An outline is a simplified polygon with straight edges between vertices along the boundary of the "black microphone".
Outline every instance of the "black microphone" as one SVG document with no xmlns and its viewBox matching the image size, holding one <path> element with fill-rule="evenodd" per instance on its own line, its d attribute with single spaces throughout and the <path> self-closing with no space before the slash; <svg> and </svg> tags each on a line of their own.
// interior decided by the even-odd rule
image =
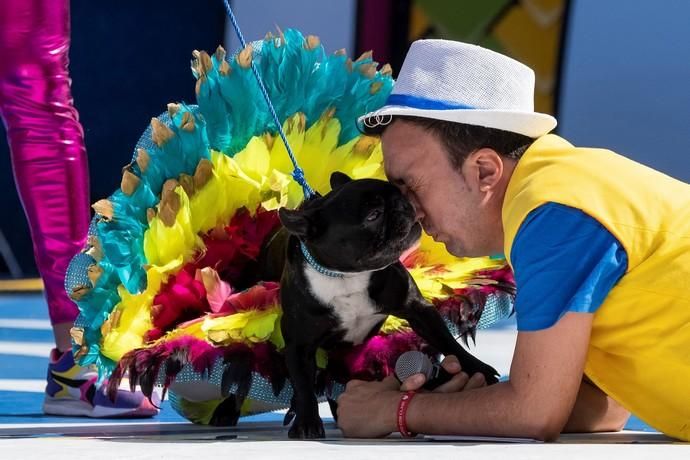
<svg viewBox="0 0 690 460">
<path fill-rule="evenodd" d="M 444 383 L 448 382 L 453 376 L 443 369 L 440 364 L 435 364 L 429 359 L 427 355 L 419 351 L 412 350 L 404 353 L 397 359 L 395 369 L 396 376 L 401 383 L 412 375 L 422 373 L 426 378 L 426 382 L 422 387 L 427 390 L 432 390 Z"/>
</svg>

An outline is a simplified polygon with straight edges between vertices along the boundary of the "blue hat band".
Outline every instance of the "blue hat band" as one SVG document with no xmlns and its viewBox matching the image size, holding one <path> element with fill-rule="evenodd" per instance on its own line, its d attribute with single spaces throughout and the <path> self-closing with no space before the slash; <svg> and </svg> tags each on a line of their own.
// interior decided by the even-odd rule
<svg viewBox="0 0 690 460">
<path fill-rule="evenodd" d="M 386 105 L 390 105 L 405 106 L 411 108 L 431 110 L 442 110 L 465 109 L 476 109 L 475 107 L 459 103 L 432 99 L 416 96 L 401 94 L 391 94 L 386 101 Z"/>
</svg>

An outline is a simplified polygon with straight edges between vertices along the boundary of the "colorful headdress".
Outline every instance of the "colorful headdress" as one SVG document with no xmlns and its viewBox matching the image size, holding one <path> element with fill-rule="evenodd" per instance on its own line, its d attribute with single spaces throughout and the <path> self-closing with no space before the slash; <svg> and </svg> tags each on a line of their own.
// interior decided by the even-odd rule
<svg viewBox="0 0 690 460">
<path fill-rule="evenodd" d="M 393 88 L 390 67 L 377 65 L 369 52 L 352 61 L 342 50 L 327 56 L 318 38 L 290 30 L 254 43 L 229 57 L 221 47 L 212 55 L 194 51 L 193 67 L 198 105 L 170 104 L 167 112 L 153 119 L 137 145 L 131 162 L 124 168 L 120 190 L 93 205 L 96 212 L 86 248 L 71 261 L 65 287 L 81 311 L 72 331 L 75 356 L 82 365 L 95 364 L 112 389 L 127 372 L 131 385 L 139 384 L 147 395 L 159 384 L 168 390 L 175 409 L 195 423 L 235 424 L 239 415 L 290 406 L 291 391 L 283 361 L 278 279 L 258 279 L 255 262 L 260 250 L 279 225 L 277 208 L 298 206 L 303 197 L 301 187 L 290 177 L 292 166 L 249 65 L 255 62 L 305 177 L 317 193 L 328 193 L 330 172 L 342 171 L 354 178 L 384 178 L 380 141 L 357 131 L 357 118 L 382 106 Z M 457 259 L 425 235 L 417 248 L 402 259 L 426 298 L 438 308 L 452 331 L 459 337 L 474 337 L 474 331 L 512 313 L 513 277 L 504 260 L 487 258 Z M 320 393 L 335 399 L 349 378 L 376 379 L 392 373 L 396 358 L 406 350 L 419 349 L 433 353 L 404 321 L 390 316 L 377 336 L 360 346 L 318 353 Z"/>
</svg>

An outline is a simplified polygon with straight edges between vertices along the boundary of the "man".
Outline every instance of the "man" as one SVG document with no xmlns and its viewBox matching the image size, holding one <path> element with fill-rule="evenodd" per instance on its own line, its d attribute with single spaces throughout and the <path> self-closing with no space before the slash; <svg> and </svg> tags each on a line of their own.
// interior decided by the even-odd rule
<svg viewBox="0 0 690 460">
<path fill-rule="evenodd" d="M 632 412 L 652 426 L 673 437 L 690 441 L 690 192 L 690 186 L 607 150 L 578 148 L 548 132 L 556 126 L 555 118 L 533 111 L 534 74 L 531 69 L 507 57 L 476 46 L 441 40 L 426 40 L 413 43 L 386 107 L 361 119 L 368 132 L 381 135 L 386 175 L 409 196 L 426 231 L 456 256 L 478 256 L 504 252 L 515 273 L 517 288 L 515 305 L 518 333 L 509 380 L 487 387 L 480 376 L 465 376 L 454 358 L 446 358 L 443 366 L 457 376 L 434 393 L 409 393 L 423 385 L 423 376 L 413 376 L 401 386 L 391 377 L 381 382 L 351 382 L 339 400 L 338 423 L 346 436 L 363 437 L 384 436 L 392 432 L 521 436 L 553 441 L 563 431 L 591 432 L 621 430 Z"/>
</svg>

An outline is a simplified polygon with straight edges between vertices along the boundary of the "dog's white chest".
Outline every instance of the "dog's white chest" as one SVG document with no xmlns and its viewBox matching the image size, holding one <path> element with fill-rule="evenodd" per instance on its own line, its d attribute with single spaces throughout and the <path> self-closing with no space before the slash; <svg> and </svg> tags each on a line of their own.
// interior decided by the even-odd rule
<svg viewBox="0 0 690 460">
<path fill-rule="evenodd" d="M 368 294 L 369 281 L 371 274 L 367 272 L 355 275 L 350 275 L 340 278 L 325 276 L 310 267 L 306 267 L 306 274 L 311 292 L 319 301 L 332 307 L 335 314 L 340 320 L 342 328 L 346 331 L 344 339 L 356 345 L 362 342 L 366 336 L 376 324 L 385 319 L 386 315 L 377 313 L 377 309 L 371 300 Z"/>
</svg>

